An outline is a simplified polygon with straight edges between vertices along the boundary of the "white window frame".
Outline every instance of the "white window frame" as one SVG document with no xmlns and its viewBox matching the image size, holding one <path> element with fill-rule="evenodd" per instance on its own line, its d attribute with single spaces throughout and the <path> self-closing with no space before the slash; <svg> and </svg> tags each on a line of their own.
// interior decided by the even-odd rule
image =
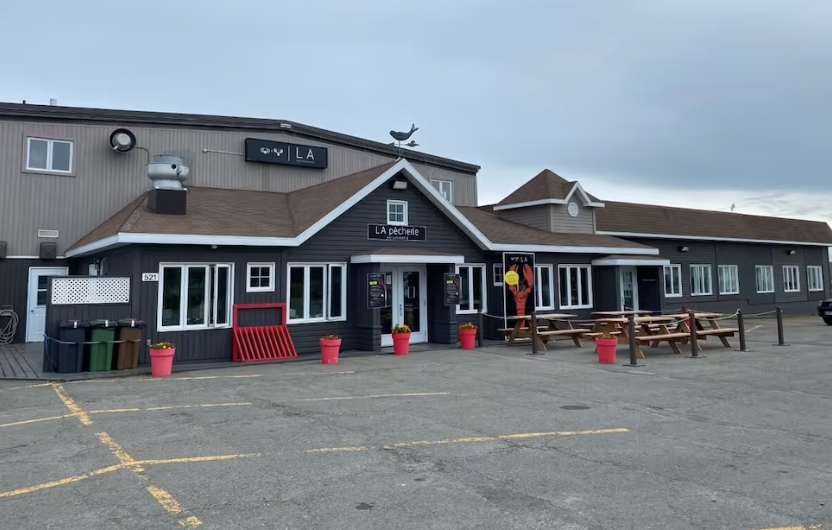
<svg viewBox="0 0 832 530">
<path fill-rule="evenodd" d="M 246 292 L 275 292 L 275 263 L 261 262 L 256 263 L 252 262 L 247 264 L 246 285 Z M 268 277 L 269 283 L 268 287 L 251 287 L 252 269 L 254 268 L 268 268 Z"/>
<path fill-rule="evenodd" d="M 690 273 L 690 280 L 691 296 L 706 296 L 713 295 L 713 287 L 712 264 L 691 264 L 689 269 Z M 703 270 L 703 276 L 706 269 L 708 279 L 707 284 L 708 292 L 694 292 L 694 274 L 693 272 L 695 268 Z"/>
<path fill-rule="evenodd" d="M 433 187 L 449 201 L 447 202 L 453 202 L 453 181 L 449 180 L 437 179 L 431 179 L 430 182 Z M 447 187 L 447 195 L 442 188 Z"/>
<path fill-rule="evenodd" d="M 775 293 L 774 270 L 773 265 L 755 265 L 755 284 L 756 292 L 760 294 L 765 293 Z M 766 271 L 765 277 L 770 289 L 760 290 L 760 285 L 756 282 L 760 277 L 759 271 L 763 270 Z"/>
<path fill-rule="evenodd" d="M 560 304 L 561 298 L 561 290 L 565 288 L 571 299 L 571 279 L 569 274 L 566 275 L 566 286 L 560 280 L 561 276 L 560 271 L 564 269 L 577 268 L 582 268 L 586 269 L 586 277 L 588 281 L 588 286 L 587 290 L 589 301 L 580 301 L 581 290 L 579 287 L 578 291 L 579 299 L 578 304 L 560 305 L 560 309 L 584 309 L 593 307 L 592 267 L 590 265 L 576 264 L 564 264 L 558 266 L 558 304 Z"/>
<path fill-rule="evenodd" d="M 400 200 L 387 200 L 387 224 L 392 225 L 400 226 L 404 226 L 408 225 L 408 202 Z M 390 207 L 394 205 L 399 206 L 399 205 L 403 207 L 402 215 L 403 219 L 402 221 L 397 221 L 391 220 L 391 214 Z"/>
<path fill-rule="evenodd" d="M 469 278 L 472 283 L 471 287 L 469 291 L 468 305 L 470 309 L 464 310 L 461 309 L 461 305 L 456 305 L 456 314 L 476 314 L 479 310 L 474 307 L 474 298 L 473 279 L 474 281 L 473 269 L 477 268 L 481 269 L 482 308 L 481 309 L 482 312 L 487 312 L 487 287 L 488 283 L 487 278 L 487 268 L 485 264 L 456 264 L 456 273 L 460 275 L 460 269 L 465 268 L 469 268 Z"/>
<path fill-rule="evenodd" d="M 499 287 L 504 287 L 504 265 L 500 263 L 496 263 L 492 265 L 492 275 L 493 285 Z"/>
<path fill-rule="evenodd" d="M 298 324 L 324 322 L 338 322 L 347 320 L 347 263 L 309 262 L 294 262 L 287 264 L 286 273 L 286 307 L 288 324 Z M 324 268 L 323 279 L 324 303 L 323 318 L 309 318 L 310 302 L 310 268 Z M 291 272 L 293 268 L 302 268 L 304 272 L 304 292 L 303 296 L 304 314 L 301 318 L 291 318 Z M 342 268 L 341 303 L 341 316 L 331 317 L 331 288 L 332 268 Z"/>
<path fill-rule="evenodd" d="M 824 291 L 823 282 L 823 266 L 807 266 L 807 283 L 808 291 L 815 292 L 820 291 Z M 814 279 L 812 273 L 814 271 Z"/>
<path fill-rule="evenodd" d="M 553 265 L 547 264 L 541 264 L 539 265 L 535 265 L 535 288 L 533 289 L 535 294 L 535 306 L 536 310 L 554 310 L 556 306 L 554 284 L 555 286 L 554 269 Z M 547 269 L 550 277 L 549 290 L 550 305 L 543 305 L 543 285 L 541 273 L 542 269 Z"/>
<path fill-rule="evenodd" d="M 205 263 L 197 262 L 195 263 L 160 263 L 159 270 L 159 277 L 157 289 L 157 324 L 156 328 L 158 332 L 193 330 L 220 329 L 230 328 L 233 322 L 232 315 L 234 303 L 234 263 Z M 202 267 L 206 269 L 205 302 L 205 324 L 193 325 L 182 324 L 187 318 L 187 305 L 188 270 L 192 267 Z M 164 271 L 167 268 L 180 268 L 180 323 L 176 325 L 162 326 L 163 315 Z M 220 269 L 228 269 L 228 274 L 226 323 L 216 324 L 218 304 L 217 298 L 211 299 L 211 285 L 217 283 Z M 209 312 L 209 304 L 212 305 Z"/>
<path fill-rule="evenodd" d="M 739 275 L 737 265 L 718 265 L 718 273 L 719 295 L 735 295 L 740 294 Z M 727 287 L 735 287 L 735 290 L 729 290 L 723 291 L 722 284 L 727 282 L 721 280 L 723 274 L 723 270 L 732 272 L 729 273 L 728 279 L 737 281 L 734 286 L 727 285 Z"/>
<path fill-rule="evenodd" d="M 800 282 L 799 265 L 783 265 L 783 280 L 784 292 L 790 293 L 800 292 Z M 794 284 L 792 288 L 788 288 L 790 283 L 789 280 L 794 279 Z M 793 278 L 789 278 L 789 276 L 793 276 Z"/>
<path fill-rule="evenodd" d="M 70 140 L 51 139 L 47 138 L 33 137 L 27 137 L 26 156 L 26 171 L 62 174 L 72 174 L 74 161 L 74 142 Z M 30 167 L 31 141 L 42 141 L 47 142 L 47 153 L 46 168 Z M 70 148 L 69 155 L 69 170 L 52 169 L 54 143 L 62 143 L 69 144 Z"/>
<path fill-rule="evenodd" d="M 662 281 L 665 282 L 665 277 L 669 270 L 671 277 L 671 286 L 676 288 L 673 293 L 666 290 L 666 283 L 664 284 L 665 288 L 665 298 L 683 297 L 683 289 L 682 270 L 680 264 L 670 264 L 672 265 L 663 266 L 663 271 Z M 676 282 L 674 284 L 674 273 L 675 277 Z M 678 292 L 674 292 L 677 290 L 678 288 Z"/>
</svg>

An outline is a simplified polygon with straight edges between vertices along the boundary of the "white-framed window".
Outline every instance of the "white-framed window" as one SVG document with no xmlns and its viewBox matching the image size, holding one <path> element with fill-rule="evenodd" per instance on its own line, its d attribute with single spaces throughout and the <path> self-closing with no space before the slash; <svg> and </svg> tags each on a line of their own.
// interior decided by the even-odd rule
<svg viewBox="0 0 832 530">
<path fill-rule="evenodd" d="M 387 223 L 391 225 L 408 225 L 408 205 L 407 201 L 393 200 L 387 200 Z"/>
<path fill-rule="evenodd" d="M 682 288 L 681 265 L 677 264 L 672 264 L 663 267 L 665 297 L 682 297 Z"/>
<path fill-rule="evenodd" d="M 231 313 L 233 302 L 233 264 L 186 263 L 165 263 L 160 265 L 158 292 L 157 331 L 165 331 L 218 328 L 230 327 L 231 322 Z"/>
<path fill-rule="evenodd" d="M 554 293 L 553 265 L 535 265 L 535 306 L 537 310 L 550 310 L 555 308 Z"/>
<path fill-rule="evenodd" d="M 275 263 L 247 263 L 247 276 L 246 285 L 247 292 L 273 292 L 275 289 L 274 275 L 275 277 Z"/>
<path fill-rule="evenodd" d="M 707 264 L 697 264 L 693 265 L 690 265 L 691 281 L 691 295 L 693 296 L 712 295 L 712 272 L 711 265 Z"/>
<path fill-rule="evenodd" d="M 739 286 L 738 267 L 735 265 L 720 265 L 718 268 L 718 276 L 719 294 L 721 295 L 740 294 Z"/>
<path fill-rule="evenodd" d="M 57 140 L 31 137 L 27 139 L 27 151 L 26 170 L 60 173 L 71 173 L 73 160 L 73 142 L 65 140 Z"/>
<path fill-rule="evenodd" d="M 450 202 L 452 202 L 453 192 L 453 182 L 448 180 L 441 180 L 431 179 L 430 183 L 432 184 L 434 188 L 438 191 Z"/>
<path fill-rule="evenodd" d="M 821 266 L 807 266 L 807 283 L 809 291 L 824 291 L 823 282 L 823 274 Z"/>
<path fill-rule="evenodd" d="M 347 290 L 347 268 L 346 263 L 312 263 L 308 264 L 290 263 L 287 265 L 288 323 L 300 323 L 334 321 L 341 321 L 346 320 Z"/>
<path fill-rule="evenodd" d="M 503 264 L 493 264 L 492 269 L 493 281 L 493 285 L 502 287 L 504 284 L 504 268 Z"/>
<path fill-rule="evenodd" d="M 775 291 L 774 286 L 774 273 L 773 266 L 767 266 L 755 266 L 755 273 L 756 293 L 772 293 Z"/>
<path fill-rule="evenodd" d="M 592 308 L 592 289 L 591 266 L 585 265 L 559 265 L 559 279 L 560 309 L 567 309 Z"/>
<path fill-rule="evenodd" d="M 800 292 L 799 271 L 799 266 L 787 265 L 783 267 L 783 272 L 784 292 Z"/>
<path fill-rule="evenodd" d="M 486 266 L 483 264 L 465 264 L 456 266 L 456 272 L 460 275 L 461 283 L 460 303 L 457 307 L 457 314 L 464 314 L 475 313 L 480 310 L 484 312 L 487 311 Z"/>
</svg>

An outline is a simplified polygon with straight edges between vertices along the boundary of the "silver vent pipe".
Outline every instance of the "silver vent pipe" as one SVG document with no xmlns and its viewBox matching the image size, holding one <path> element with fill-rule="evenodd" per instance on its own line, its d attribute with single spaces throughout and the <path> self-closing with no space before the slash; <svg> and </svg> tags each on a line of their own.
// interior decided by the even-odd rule
<svg viewBox="0 0 832 530">
<path fill-rule="evenodd" d="M 189 175 L 190 169 L 184 162 L 182 157 L 175 155 L 155 155 L 147 166 L 147 175 L 153 182 L 154 189 L 175 189 L 184 187 L 184 182 Z"/>
</svg>

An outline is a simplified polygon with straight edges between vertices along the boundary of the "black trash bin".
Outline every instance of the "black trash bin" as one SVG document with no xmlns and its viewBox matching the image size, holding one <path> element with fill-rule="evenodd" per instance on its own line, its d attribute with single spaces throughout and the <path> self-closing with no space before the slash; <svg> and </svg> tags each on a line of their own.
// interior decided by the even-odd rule
<svg viewBox="0 0 832 530">
<path fill-rule="evenodd" d="M 117 341 L 125 341 L 118 344 L 114 361 L 115 369 L 120 370 L 137 368 L 139 359 L 139 354 L 141 347 L 140 340 L 142 339 L 145 322 L 137 319 L 122 319 L 118 321 L 119 328 L 118 329 Z"/>
<path fill-rule="evenodd" d="M 59 334 L 57 346 L 57 373 L 79 373 L 83 371 L 83 361 L 85 348 L 83 344 L 86 339 L 86 334 L 89 327 L 89 323 L 85 321 L 75 320 L 60 321 L 59 328 Z"/>
</svg>

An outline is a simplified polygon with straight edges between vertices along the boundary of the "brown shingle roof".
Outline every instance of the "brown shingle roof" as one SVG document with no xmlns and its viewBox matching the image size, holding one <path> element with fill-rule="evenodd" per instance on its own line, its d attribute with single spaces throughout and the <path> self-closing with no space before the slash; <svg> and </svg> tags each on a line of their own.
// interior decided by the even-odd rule
<svg viewBox="0 0 832 530">
<path fill-rule="evenodd" d="M 492 242 L 500 244 L 537 245 L 619 248 L 646 249 L 650 247 L 610 236 L 590 234 L 577 234 L 553 233 L 506 220 L 481 208 L 467 207 L 456 207 L 460 212 L 481 232 Z"/>
<path fill-rule="evenodd" d="M 397 162 L 391 162 L 357 173 L 289 193 L 196 187 L 188 187 L 187 213 L 183 216 L 155 214 L 147 209 L 146 192 L 69 248 L 73 249 L 122 232 L 133 233 L 183 234 L 253 237 L 296 237 L 393 166 Z"/>
<path fill-rule="evenodd" d="M 597 231 L 671 235 L 708 238 L 731 238 L 740 239 L 828 244 L 832 245 L 832 230 L 826 222 L 820 222 L 724 212 L 618 202 L 605 202 L 605 208 L 596 209 Z"/>
<path fill-rule="evenodd" d="M 545 169 L 517 189 L 497 204 L 500 205 L 507 205 L 549 199 L 565 199 L 576 183 L 566 180 L 548 169 Z"/>
</svg>

